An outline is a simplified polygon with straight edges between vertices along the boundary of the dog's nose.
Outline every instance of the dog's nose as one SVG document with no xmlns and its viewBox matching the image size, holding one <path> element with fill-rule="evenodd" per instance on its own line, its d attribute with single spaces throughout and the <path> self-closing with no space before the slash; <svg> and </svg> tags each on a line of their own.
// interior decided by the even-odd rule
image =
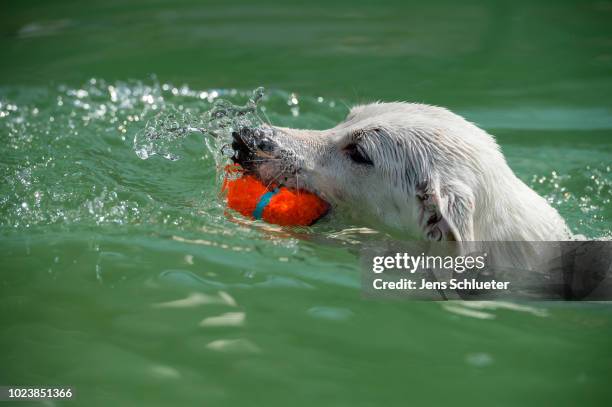
<svg viewBox="0 0 612 407">
<path fill-rule="evenodd" d="M 254 129 L 244 128 L 237 132 L 233 132 L 232 135 L 233 139 L 232 148 L 235 152 L 232 160 L 244 167 L 248 167 L 252 162 L 258 152 L 272 153 L 275 148 L 275 143 L 269 136 L 267 132 L 261 129 Z"/>
<path fill-rule="evenodd" d="M 234 151 L 239 152 L 248 153 L 251 149 L 249 145 L 250 144 L 250 139 L 247 133 L 242 130 L 239 132 L 232 132 L 232 136 L 233 140 L 232 143 L 232 147 Z"/>
<path fill-rule="evenodd" d="M 231 146 L 234 151 L 234 155 L 232 157 L 232 162 L 239 164 L 244 167 L 251 161 L 254 153 L 252 148 L 249 146 L 250 140 L 245 132 L 242 130 L 239 132 L 233 132 L 232 135 L 233 140 Z"/>
<path fill-rule="evenodd" d="M 272 139 L 263 133 L 263 134 L 259 136 L 256 140 L 256 148 L 261 151 L 268 153 L 272 153 L 273 152 L 275 148 L 275 144 Z"/>
</svg>

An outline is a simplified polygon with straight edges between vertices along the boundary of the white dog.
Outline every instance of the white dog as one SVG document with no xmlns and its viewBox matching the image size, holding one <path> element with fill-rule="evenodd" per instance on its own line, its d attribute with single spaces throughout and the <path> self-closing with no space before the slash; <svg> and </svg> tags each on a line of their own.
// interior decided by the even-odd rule
<svg viewBox="0 0 612 407">
<path fill-rule="evenodd" d="M 492 136 L 461 117 L 443 108 L 412 103 L 377 103 L 354 107 L 345 120 L 332 129 L 320 131 L 273 127 L 262 130 L 244 130 L 234 134 L 234 160 L 255 173 L 265 182 L 307 189 L 316 193 L 343 212 L 352 213 L 367 225 L 383 224 L 412 236 L 433 240 L 478 241 L 526 241 L 565 240 L 570 237 L 569 229 L 557 211 L 513 173 Z"/>
</svg>

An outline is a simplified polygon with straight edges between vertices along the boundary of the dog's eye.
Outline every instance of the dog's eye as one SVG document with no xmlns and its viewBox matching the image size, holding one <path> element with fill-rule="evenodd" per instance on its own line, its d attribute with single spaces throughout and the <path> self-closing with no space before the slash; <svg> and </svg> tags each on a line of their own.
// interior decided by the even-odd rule
<svg viewBox="0 0 612 407">
<path fill-rule="evenodd" d="M 345 152 L 352 161 L 358 164 L 367 165 L 373 165 L 373 162 L 365 152 L 361 146 L 355 143 L 352 143 L 347 146 L 344 149 Z"/>
</svg>

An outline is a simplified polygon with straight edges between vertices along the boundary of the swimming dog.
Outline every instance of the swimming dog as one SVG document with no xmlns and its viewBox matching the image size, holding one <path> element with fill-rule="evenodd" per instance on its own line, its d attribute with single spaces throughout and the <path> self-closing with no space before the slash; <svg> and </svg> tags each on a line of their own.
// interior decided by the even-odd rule
<svg viewBox="0 0 612 407">
<path fill-rule="evenodd" d="M 565 221 L 553 207 L 514 174 L 493 137 L 472 123 L 444 108 L 416 103 L 375 103 L 353 107 L 343 122 L 328 130 L 307 130 L 277 127 L 258 129 L 244 129 L 233 134 L 234 161 L 255 174 L 264 182 L 306 189 L 319 195 L 334 207 L 353 215 L 367 226 L 382 225 L 408 235 L 429 240 L 472 241 L 539 241 L 568 240 L 570 233 Z"/>
</svg>

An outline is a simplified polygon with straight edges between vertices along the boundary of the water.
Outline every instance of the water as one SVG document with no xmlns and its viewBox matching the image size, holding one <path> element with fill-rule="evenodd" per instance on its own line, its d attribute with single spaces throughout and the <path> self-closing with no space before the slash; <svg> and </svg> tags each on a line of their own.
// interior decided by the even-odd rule
<svg viewBox="0 0 612 407">
<path fill-rule="evenodd" d="M 415 303 L 363 301 L 359 294 L 359 250 L 364 244 L 384 238 L 381 233 L 333 218 L 309 228 L 290 230 L 247 220 L 226 210 L 220 197 L 217 175 L 226 158 L 220 154 L 223 139 L 202 131 L 211 127 L 209 113 L 232 106 L 248 106 L 252 90 L 265 85 L 267 92 L 257 104 L 257 118 L 249 113 L 238 117 L 298 128 L 328 129 L 345 116 L 350 105 L 366 101 L 405 99 L 447 106 L 494 133 L 515 173 L 558 208 L 574 232 L 592 238 L 609 237 L 612 226 L 612 114 L 609 47 L 611 7 L 608 2 L 469 2 L 390 3 L 385 7 L 361 2 L 312 2 L 296 10 L 281 2 L 210 4 L 188 1 L 148 4 L 112 1 L 84 5 L 60 1 L 48 5 L 26 2 L 6 4 L 2 19 L 0 82 L 0 256 L 0 384 L 69 384 L 77 387 L 78 405 L 400 405 L 543 405 L 609 404 L 611 313 L 608 304 L 530 303 Z M 180 127 L 163 127 L 174 120 Z M 216 128 L 222 136 L 230 127 Z"/>
<path fill-rule="evenodd" d="M 215 99 L 210 110 L 203 113 L 193 113 L 181 105 L 177 107 L 171 104 L 161 106 L 163 111 L 156 114 L 134 138 L 134 150 L 141 159 L 147 159 L 155 155 L 159 155 L 172 161 L 179 160 L 180 156 L 172 151 L 181 149 L 184 139 L 192 133 L 200 133 L 204 138 L 204 143 L 214 158 L 219 154 L 226 157 L 232 157 L 231 146 L 231 134 L 246 129 L 260 128 L 265 123 L 257 114 L 257 104 L 263 97 L 265 91 L 262 86 L 253 91 L 251 96 L 245 106 L 237 106 L 222 98 Z M 208 92 L 199 92 L 200 99 L 206 98 L 210 100 Z M 149 96 L 144 96 L 145 100 Z"/>
</svg>

